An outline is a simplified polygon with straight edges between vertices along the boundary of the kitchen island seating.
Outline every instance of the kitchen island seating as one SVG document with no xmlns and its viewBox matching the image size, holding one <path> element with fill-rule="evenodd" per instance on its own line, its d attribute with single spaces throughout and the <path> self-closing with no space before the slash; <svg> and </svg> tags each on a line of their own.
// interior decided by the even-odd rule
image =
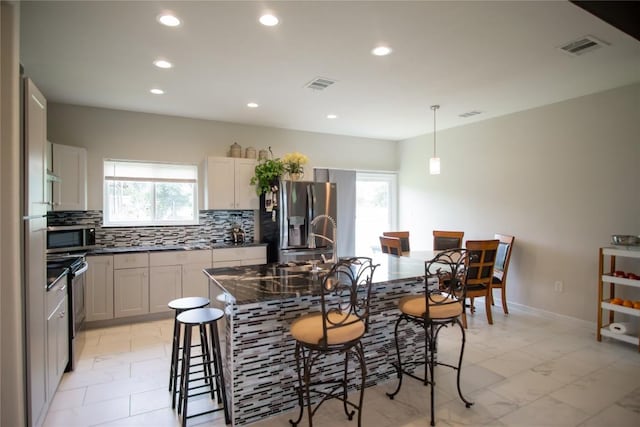
<svg viewBox="0 0 640 427">
<path fill-rule="evenodd" d="M 198 309 L 186 310 L 177 316 L 178 324 L 184 326 L 183 346 L 178 403 L 178 412 L 182 420 L 182 427 L 186 426 L 187 419 L 224 410 L 225 424 L 231 424 L 231 418 L 226 394 L 217 321 L 224 317 L 224 311 L 214 308 L 196 308 Z M 189 414 L 188 409 L 189 398 L 210 393 L 213 401 L 217 396 L 217 403 L 213 402 L 213 409 L 206 410 L 195 414 Z M 192 345 L 192 330 L 194 326 L 198 326 L 200 330 L 200 341 L 202 345 L 203 353 L 197 356 L 191 355 Z M 190 393 L 201 388 L 208 388 L 208 390 Z M 191 378 L 192 374 L 202 374 L 202 376 Z M 200 383 L 201 380 L 204 384 L 191 386 L 191 383 Z M 200 359 L 201 363 L 191 363 L 195 359 Z M 191 368 L 202 367 L 202 370 L 195 370 Z"/>
<path fill-rule="evenodd" d="M 168 303 L 168 307 L 174 311 L 174 322 L 171 361 L 169 383 L 169 391 L 172 392 L 172 408 L 175 409 L 177 389 L 177 379 L 180 375 L 178 371 L 178 367 L 180 362 L 180 350 L 181 328 L 177 319 L 178 315 L 187 310 L 206 307 L 210 302 L 209 298 L 199 297 L 187 297 L 172 300 Z M 201 354 L 204 354 L 203 343 L 200 343 L 201 347 Z"/>
<path fill-rule="evenodd" d="M 484 297 L 486 310 L 487 320 L 489 324 L 493 324 L 492 311 L 491 284 L 493 279 L 494 269 L 499 244 L 499 240 L 496 239 L 492 240 L 467 240 L 465 246 L 468 251 L 468 268 L 465 281 L 466 295 L 471 301 L 470 305 L 472 313 L 474 310 L 474 299 L 477 297 Z M 466 309 L 462 314 L 462 322 L 465 328 L 467 327 Z"/>
<path fill-rule="evenodd" d="M 501 300 L 504 314 L 508 314 L 506 295 L 506 289 L 507 275 L 510 262 L 512 248 L 515 238 L 513 236 L 495 233 L 494 238 L 499 240 L 499 244 L 494 269 L 493 279 L 491 283 L 491 301 L 493 306 L 493 289 L 497 288 L 501 289 Z"/>
<path fill-rule="evenodd" d="M 460 384 L 461 368 L 466 339 L 465 331 L 461 323 L 460 318 L 464 311 L 465 291 L 465 280 L 467 264 L 467 251 L 463 249 L 455 249 L 441 252 L 431 259 L 425 262 L 425 283 L 429 282 L 428 278 L 436 278 L 440 285 L 434 288 L 425 286 L 424 293 L 417 295 L 409 295 L 401 298 L 398 304 L 400 315 L 395 323 L 394 337 L 397 361 L 394 365 L 397 371 L 398 381 L 397 388 L 391 393 L 386 393 L 391 400 L 399 393 L 404 375 L 419 380 L 430 387 L 431 426 L 435 426 L 435 367 L 438 365 L 450 367 L 457 371 L 456 383 L 459 396 L 467 408 L 473 404 L 462 395 Z M 441 328 L 457 325 L 461 332 L 461 345 L 457 365 L 449 364 L 437 359 L 437 339 Z M 424 330 L 424 358 L 417 357 L 412 360 L 402 361 L 401 348 L 405 348 L 407 339 L 400 327 L 404 323 L 416 325 Z M 424 366 L 424 376 L 417 375 L 414 370 L 420 366 Z"/>
<path fill-rule="evenodd" d="M 386 231 L 388 232 L 383 232 L 383 236 L 388 237 L 394 237 L 400 239 L 401 247 L 403 255 L 410 253 L 410 241 L 409 239 L 410 235 L 410 231 Z"/>
<path fill-rule="evenodd" d="M 402 245 L 400 238 L 394 237 L 383 236 L 379 236 L 380 243 L 382 252 L 388 254 L 399 256 L 403 256 Z"/>
<path fill-rule="evenodd" d="M 342 401 L 346 416 L 350 421 L 357 410 L 358 427 L 361 425 L 362 406 L 367 370 L 361 339 L 368 329 L 372 281 L 373 275 L 376 268 L 371 258 L 363 257 L 341 258 L 321 280 L 320 301 L 319 311 L 302 315 L 291 323 L 290 332 L 295 341 L 295 357 L 298 380 L 297 393 L 300 412 L 298 418 L 289 422 L 296 427 L 302 419 L 305 405 L 307 409 L 309 427 L 315 413 L 326 400 L 336 398 Z M 350 356 L 358 363 L 360 372 L 359 399 L 357 403 L 349 401 L 347 396 Z M 336 355 L 334 361 L 345 364 L 339 378 L 329 378 L 328 373 L 332 370 L 331 366 L 322 365 L 319 361 L 320 356 L 331 356 Z M 344 356 L 344 362 L 339 362 L 340 356 Z M 353 373 L 358 378 L 358 373 L 356 369 Z"/>
<path fill-rule="evenodd" d="M 460 231 L 451 231 L 433 230 L 433 250 L 446 250 L 451 249 L 462 248 L 462 243 L 464 235 L 464 232 Z"/>
</svg>

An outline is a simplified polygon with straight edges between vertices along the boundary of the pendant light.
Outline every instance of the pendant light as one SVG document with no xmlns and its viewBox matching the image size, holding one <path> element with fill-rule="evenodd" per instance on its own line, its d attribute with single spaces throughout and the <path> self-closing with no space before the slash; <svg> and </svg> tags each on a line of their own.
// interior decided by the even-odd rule
<svg viewBox="0 0 640 427">
<path fill-rule="evenodd" d="M 431 175 L 436 175 L 440 174 L 440 159 L 436 153 L 436 110 L 441 107 L 438 105 L 432 105 L 431 108 L 433 111 L 433 118 L 434 122 L 433 131 L 433 157 L 430 158 L 429 165 L 429 171 Z"/>
</svg>

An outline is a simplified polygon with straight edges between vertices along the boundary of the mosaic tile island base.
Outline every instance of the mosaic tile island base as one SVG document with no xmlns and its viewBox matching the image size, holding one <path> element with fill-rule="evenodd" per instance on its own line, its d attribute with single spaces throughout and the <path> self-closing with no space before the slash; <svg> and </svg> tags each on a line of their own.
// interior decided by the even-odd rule
<svg viewBox="0 0 640 427">
<path fill-rule="evenodd" d="M 322 273 L 314 273 L 302 266 L 290 267 L 268 264 L 258 266 L 206 269 L 205 274 L 209 277 L 211 302 L 225 311 L 222 339 L 225 383 L 232 414 L 233 425 L 246 425 L 296 408 L 298 404 L 296 389 L 297 381 L 294 353 L 295 342 L 288 330 L 294 319 L 305 313 L 319 310 L 319 289 Z M 424 261 L 418 258 L 396 257 L 380 254 L 373 259 L 379 266 L 374 273 L 369 330 L 363 339 L 367 370 L 366 387 L 389 381 L 397 376 L 393 364 L 396 360 L 394 341 L 394 325 L 398 315 L 397 302 L 402 296 L 424 292 Z M 407 328 L 400 336 L 403 360 L 414 360 L 424 342 L 424 334 L 417 329 Z M 344 358 L 337 355 L 324 358 L 314 369 L 320 377 L 334 378 L 342 374 Z M 350 367 L 350 384 L 360 384 L 359 371 Z"/>
</svg>

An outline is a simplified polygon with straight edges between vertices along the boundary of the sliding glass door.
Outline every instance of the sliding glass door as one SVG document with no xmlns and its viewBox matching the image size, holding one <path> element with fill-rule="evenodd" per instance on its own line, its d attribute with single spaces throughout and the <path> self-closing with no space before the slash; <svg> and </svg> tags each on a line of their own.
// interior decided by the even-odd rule
<svg viewBox="0 0 640 427">
<path fill-rule="evenodd" d="M 373 172 L 356 172 L 356 255 L 366 255 L 380 250 L 379 236 L 385 231 L 395 230 L 397 226 L 397 175 L 393 173 Z"/>
</svg>

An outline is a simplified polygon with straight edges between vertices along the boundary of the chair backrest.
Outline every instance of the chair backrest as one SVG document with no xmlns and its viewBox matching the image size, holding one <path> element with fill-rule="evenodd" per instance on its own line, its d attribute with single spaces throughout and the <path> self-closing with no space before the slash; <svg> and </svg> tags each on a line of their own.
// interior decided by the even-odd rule
<svg viewBox="0 0 640 427">
<path fill-rule="evenodd" d="M 364 322 L 365 332 L 368 330 L 370 301 L 373 275 L 378 265 L 373 263 L 371 258 L 365 257 L 341 258 L 322 279 L 321 294 L 321 312 L 324 320 L 323 325 L 323 338 L 320 344 L 327 343 L 327 331 L 337 328 L 347 327 L 359 322 Z"/>
<path fill-rule="evenodd" d="M 460 231 L 449 231 L 433 230 L 433 250 L 445 250 L 449 249 L 462 248 L 462 243 L 464 235 L 464 232 Z"/>
<path fill-rule="evenodd" d="M 506 277 L 510 261 L 511 253 L 513 245 L 515 239 L 514 236 L 499 234 L 494 234 L 494 238 L 499 240 L 499 243 L 494 270 L 494 276 L 498 277 L 503 283 L 506 279 Z"/>
<path fill-rule="evenodd" d="M 439 253 L 432 259 L 425 261 L 425 282 L 428 283 L 430 278 L 437 278 L 439 286 L 433 288 L 425 286 L 428 304 L 426 304 L 425 319 L 427 321 L 431 319 L 431 313 L 434 313 L 434 317 L 444 318 L 456 317 L 462 313 L 465 296 L 465 280 L 468 261 L 466 249 L 459 249 L 447 250 Z M 437 309 L 438 314 L 435 313 Z"/>
<path fill-rule="evenodd" d="M 398 237 L 393 237 L 379 236 L 381 247 L 383 253 L 387 253 L 393 255 L 402 256 L 403 254 L 401 241 Z"/>
<path fill-rule="evenodd" d="M 400 239 L 402 248 L 402 252 L 410 252 L 409 233 L 410 235 L 409 231 L 392 231 L 388 232 L 383 232 L 383 236 L 390 237 L 395 237 Z"/>
<path fill-rule="evenodd" d="M 467 251 L 467 255 L 468 259 L 467 264 L 466 286 L 479 285 L 486 285 L 490 284 L 493 278 L 494 268 L 499 244 L 499 240 L 495 239 L 493 240 L 467 240 L 465 244 Z"/>
</svg>

